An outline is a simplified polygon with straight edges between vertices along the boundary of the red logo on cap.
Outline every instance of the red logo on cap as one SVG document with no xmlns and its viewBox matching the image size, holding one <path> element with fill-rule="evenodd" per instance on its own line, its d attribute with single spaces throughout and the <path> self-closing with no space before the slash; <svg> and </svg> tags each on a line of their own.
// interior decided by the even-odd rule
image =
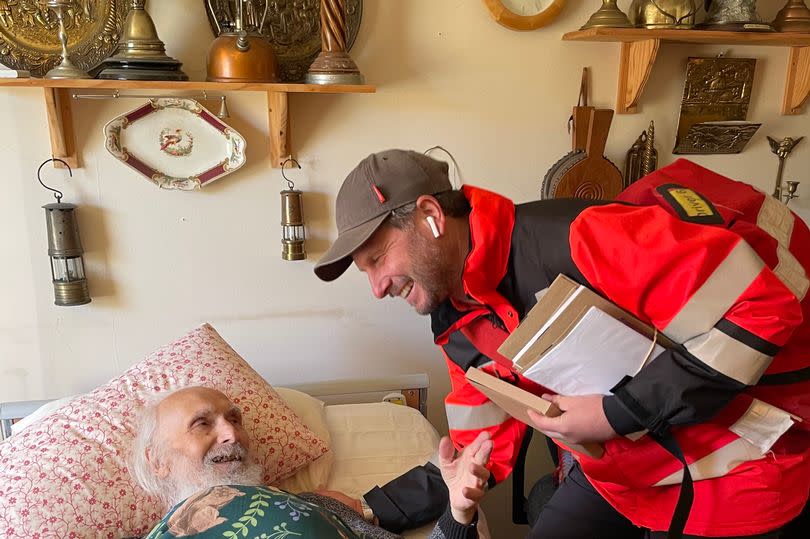
<svg viewBox="0 0 810 539">
<path fill-rule="evenodd" d="M 377 198 L 381 204 L 385 203 L 386 199 L 385 197 L 376 185 L 372 183 L 371 186 Z"/>
</svg>

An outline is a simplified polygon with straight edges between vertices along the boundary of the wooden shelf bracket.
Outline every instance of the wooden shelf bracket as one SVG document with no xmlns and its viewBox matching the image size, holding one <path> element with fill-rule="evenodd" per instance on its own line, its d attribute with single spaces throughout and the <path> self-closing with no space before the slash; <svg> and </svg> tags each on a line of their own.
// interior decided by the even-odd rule
<svg viewBox="0 0 810 539">
<path fill-rule="evenodd" d="M 289 129 L 290 125 L 288 111 L 288 92 L 268 91 L 267 96 L 270 148 L 271 167 L 276 168 L 281 168 L 282 163 L 291 156 L 289 134 Z"/>
<path fill-rule="evenodd" d="M 636 41 L 622 42 L 621 45 L 617 97 L 616 112 L 620 114 L 631 114 L 636 113 L 638 100 L 648 80 L 654 64 L 660 44 L 660 39 L 647 39 Z"/>
<path fill-rule="evenodd" d="M 62 159 L 73 169 L 80 167 L 75 141 L 69 90 L 64 88 L 43 87 L 51 145 L 51 151 L 52 157 Z M 53 161 L 54 168 L 64 168 L 61 162 Z"/>
<path fill-rule="evenodd" d="M 810 46 L 802 47 L 791 47 L 788 62 L 784 96 L 782 110 L 782 115 L 795 115 L 801 113 L 801 108 L 810 93 Z"/>
</svg>

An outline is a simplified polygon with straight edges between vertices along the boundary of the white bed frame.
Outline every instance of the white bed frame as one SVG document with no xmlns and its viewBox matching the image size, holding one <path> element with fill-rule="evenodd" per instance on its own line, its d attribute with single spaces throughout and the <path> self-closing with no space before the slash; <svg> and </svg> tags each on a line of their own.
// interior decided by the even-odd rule
<svg viewBox="0 0 810 539">
<path fill-rule="evenodd" d="M 377 402 L 385 400 L 394 402 L 403 401 L 408 406 L 419 410 L 422 415 L 427 416 L 427 394 L 429 386 L 429 378 L 426 373 L 416 374 L 396 375 L 388 377 L 368 379 L 344 379 L 305 384 L 285 385 L 279 387 L 286 387 L 306 393 L 321 400 L 327 404 L 339 404 Z M 31 400 L 0 403 L 0 441 L 12 435 L 11 427 L 13 423 L 33 412 L 51 400 Z"/>
</svg>

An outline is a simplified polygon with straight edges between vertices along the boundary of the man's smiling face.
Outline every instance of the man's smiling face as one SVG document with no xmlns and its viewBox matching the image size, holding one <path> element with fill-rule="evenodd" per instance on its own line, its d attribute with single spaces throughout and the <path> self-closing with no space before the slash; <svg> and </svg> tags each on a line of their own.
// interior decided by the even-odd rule
<svg viewBox="0 0 810 539">
<path fill-rule="evenodd" d="M 359 248 L 351 256 L 359 269 L 367 275 L 374 296 L 379 299 L 389 296 L 403 298 L 420 314 L 425 315 L 436 309 L 449 295 L 453 278 L 453 273 L 435 238 L 426 234 L 424 230 L 413 224 L 402 229 L 384 224 Z"/>
</svg>

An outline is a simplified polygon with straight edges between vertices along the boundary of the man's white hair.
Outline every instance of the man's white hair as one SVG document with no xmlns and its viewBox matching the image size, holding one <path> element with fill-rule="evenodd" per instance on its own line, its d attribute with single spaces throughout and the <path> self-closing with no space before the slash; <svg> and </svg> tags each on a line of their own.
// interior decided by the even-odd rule
<svg viewBox="0 0 810 539">
<path fill-rule="evenodd" d="M 178 390 L 174 390 L 169 392 L 153 395 L 147 402 L 137 419 L 137 431 L 132 450 L 130 470 L 137 483 L 149 494 L 165 499 L 165 484 L 154 472 L 147 458 L 147 449 L 151 454 L 154 461 L 163 459 L 165 451 L 165 442 L 157 438 L 157 412 L 159 404 L 166 398 Z"/>
<path fill-rule="evenodd" d="M 175 465 L 166 478 L 161 478 L 156 475 L 147 455 L 148 450 L 152 462 L 165 463 L 168 456 L 166 438 L 158 434 L 158 405 L 178 390 L 157 395 L 147 402 L 139 417 L 139 428 L 134 441 L 130 467 L 133 477 L 146 492 L 161 499 L 169 505 L 173 505 L 198 492 L 214 486 L 234 484 L 243 485 L 262 485 L 263 470 L 246 449 L 237 443 L 211 449 L 201 468 L 198 463 L 193 463 L 183 455 L 175 456 Z M 245 466 L 223 475 L 210 466 L 211 456 L 237 453 Z"/>
</svg>

